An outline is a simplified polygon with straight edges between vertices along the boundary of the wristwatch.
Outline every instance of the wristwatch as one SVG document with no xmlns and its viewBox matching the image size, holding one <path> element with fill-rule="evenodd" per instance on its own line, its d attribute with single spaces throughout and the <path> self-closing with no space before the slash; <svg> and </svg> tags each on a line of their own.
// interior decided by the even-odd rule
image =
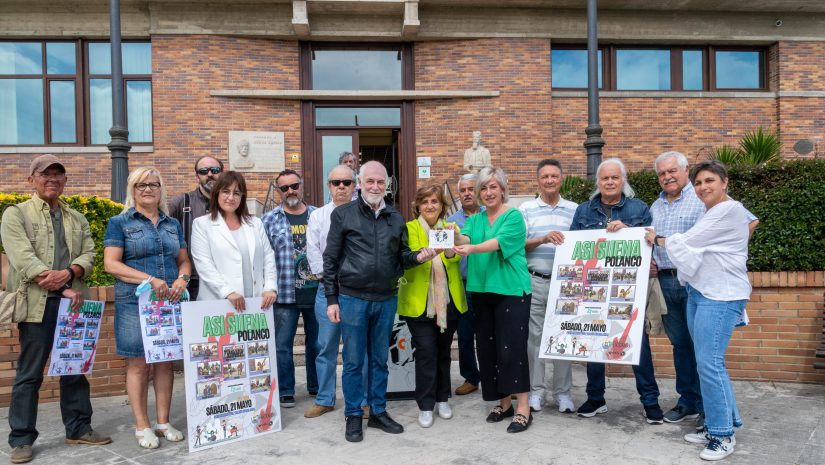
<svg viewBox="0 0 825 465">
<path fill-rule="evenodd" d="M 186 282 L 189 283 L 191 276 L 190 274 L 182 274 L 178 276 L 178 279 L 182 279 Z"/>
</svg>

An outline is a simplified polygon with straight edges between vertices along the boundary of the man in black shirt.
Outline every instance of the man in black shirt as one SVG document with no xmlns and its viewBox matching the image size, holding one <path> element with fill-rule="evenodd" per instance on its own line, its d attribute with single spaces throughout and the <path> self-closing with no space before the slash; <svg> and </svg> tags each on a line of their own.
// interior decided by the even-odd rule
<svg viewBox="0 0 825 465">
<path fill-rule="evenodd" d="M 208 213 L 208 205 L 212 187 L 223 168 L 222 162 L 210 156 L 202 156 L 195 162 L 195 171 L 198 182 L 197 188 L 190 192 L 185 193 L 174 198 L 169 204 L 169 216 L 176 218 L 183 228 L 187 246 L 187 252 L 191 255 L 191 233 L 193 220 Z M 198 295 L 199 283 L 197 272 L 193 264 L 188 289 L 190 296 L 190 300 L 196 300 Z"/>
</svg>

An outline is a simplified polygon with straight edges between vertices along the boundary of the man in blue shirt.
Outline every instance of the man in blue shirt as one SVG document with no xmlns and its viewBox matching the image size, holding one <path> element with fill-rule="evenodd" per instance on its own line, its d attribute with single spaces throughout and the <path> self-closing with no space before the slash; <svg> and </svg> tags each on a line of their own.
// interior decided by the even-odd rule
<svg viewBox="0 0 825 465">
<path fill-rule="evenodd" d="M 475 347 L 474 314 L 469 292 L 467 295 L 468 310 L 459 316 L 457 332 L 460 374 L 464 378 L 465 382 L 454 391 L 458 395 L 465 395 L 477 391 L 480 380 L 480 376 L 476 358 Z M 477 202 L 474 189 L 477 178 L 476 173 L 469 173 L 461 176 L 458 183 L 458 193 L 462 208 L 447 219 L 447 221 L 456 223 L 462 229 L 468 217 L 484 210 Z M 462 257 L 460 264 L 461 275 L 466 288 L 467 264 L 467 257 Z"/>
</svg>

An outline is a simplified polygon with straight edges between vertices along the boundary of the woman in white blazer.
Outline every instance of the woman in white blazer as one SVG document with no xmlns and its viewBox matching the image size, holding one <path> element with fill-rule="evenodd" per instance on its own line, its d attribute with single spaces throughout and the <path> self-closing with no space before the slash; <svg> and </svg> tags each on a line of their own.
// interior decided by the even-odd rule
<svg viewBox="0 0 825 465">
<path fill-rule="evenodd" d="M 228 299 L 237 311 L 246 310 L 245 297 L 262 297 L 262 309 L 272 308 L 277 296 L 277 289 L 275 257 L 261 220 L 249 214 L 246 201 L 247 195 L 246 183 L 242 175 L 234 171 L 227 171 L 219 177 L 212 189 L 209 204 L 210 213 L 194 220 L 191 238 L 191 254 L 198 270 L 201 286 L 197 300 Z"/>
</svg>

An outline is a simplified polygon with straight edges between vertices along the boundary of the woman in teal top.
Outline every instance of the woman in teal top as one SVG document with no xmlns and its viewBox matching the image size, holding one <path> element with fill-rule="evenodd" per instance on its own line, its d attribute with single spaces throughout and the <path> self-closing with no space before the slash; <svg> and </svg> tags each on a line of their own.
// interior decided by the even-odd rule
<svg viewBox="0 0 825 465">
<path fill-rule="evenodd" d="M 527 349 L 528 325 L 531 297 L 531 286 L 525 254 L 525 245 L 527 234 L 524 218 L 519 210 L 508 206 L 507 177 L 501 169 L 488 167 L 480 170 L 475 190 L 480 203 L 486 206 L 486 211 L 469 217 L 461 233 L 469 238 L 470 244 L 456 246 L 454 250 L 461 256 L 468 256 L 467 291 L 471 293 L 476 319 L 476 340 L 483 399 L 489 401 L 499 400 L 499 405 L 493 408 L 487 417 L 487 422 L 494 423 L 509 417 L 514 417 L 507 431 L 514 433 L 527 430 L 532 420 L 528 404 L 530 385 Z M 516 393 L 517 411 L 513 407 L 510 395 Z"/>
<path fill-rule="evenodd" d="M 466 313 L 467 303 L 459 266 L 460 258 L 450 249 L 442 252 L 432 260 L 406 270 L 398 296 L 398 315 L 407 322 L 412 338 L 412 343 L 415 350 L 415 398 L 420 410 L 418 422 L 424 428 L 432 427 L 434 407 L 442 419 L 452 418 L 452 411 L 447 401 L 451 391 L 450 381 L 451 347 L 453 336 L 457 328 L 459 312 Z M 446 203 L 442 188 L 436 184 L 418 189 L 412 207 L 417 218 L 407 223 L 409 250 L 416 251 L 429 246 L 429 232 L 433 229 L 457 229 L 454 223 L 447 224 L 443 221 Z"/>
</svg>

